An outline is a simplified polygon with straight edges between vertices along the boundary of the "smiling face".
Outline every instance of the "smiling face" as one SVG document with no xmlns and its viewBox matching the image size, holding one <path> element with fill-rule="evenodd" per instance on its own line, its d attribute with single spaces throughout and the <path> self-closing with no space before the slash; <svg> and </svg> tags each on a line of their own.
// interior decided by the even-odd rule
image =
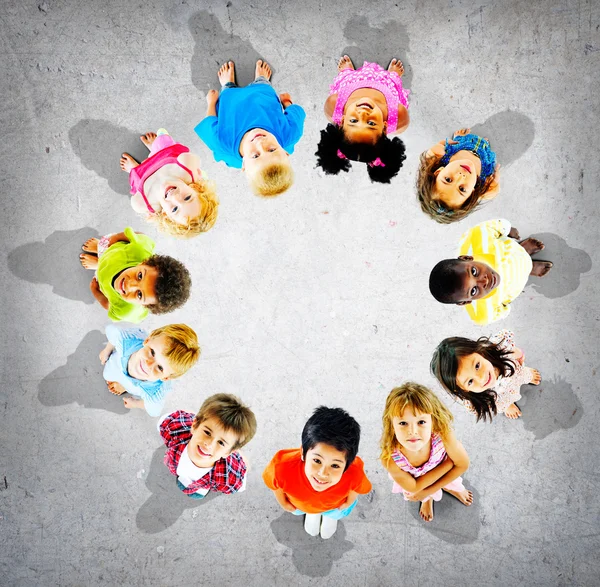
<svg viewBox="0 0 600 587">
<path fill-rule="evenodd" d="M 156 381 L 160 380 L 164 381 L 168 380 L 176 373 L 165 354 L 169 350 L 170 346 L 169 338 L 165 334 L 161 333 L 160 335 L 147 338 L 144 342 L 144 346 L 139 350 L 132 354 L 128 362 L 128 372 L 130 376 L 143 381 Z"/>
<path fill-rule="evenodd" d="M 491 363 L 478 353 L 474 353 L 458 359 L 458 366 L 456 378 L 456 383 L 463 391 L 467 392 L 480 393 L 489 389 L 493 389 L 497 381 L 498 371 Z"/>
<path fill-rule="evenodd" d="M 279 144 L 277 140 L 273 134 L 261 129 L 253 129 L 245 133 L 240 143 L 240 150 L 243 160 L 243 164 L 242 168 L 250 177 L 258 173 L 263 169 L 274 164 L 283 164 L 287 163 L 289 155 Z"/>
<path fill-rule="evenodd" d="M 197 218 L 202 211 L 202 205 L 199 199 L 198 193 L 191 187 L 183 181 L 178 179 L 174 179 L 164 186 L 164 195 L 161 204 L 162 209 L 165 215 L 178 224 L 187 225 L 190 219 Z"/>
<path fill-rule="evenodd" d="M 157 302 L 155 287 L 158 276 L 158 269 L 143 264 L 123 270 L 113 281 L 113 287 L 122 299 L 130 303 L 146 306 L 158 303 Z"/>
<path fill-rule="evenodd" d="M 460 208 L 473 192 L 477 181 L 477 174 L 474 163 L 469 159 L 456 159 L 450 161 L 447 165 L 436 170 L 433 174 L 436 176 L 435 187 L 436 197 L 449 207 L 453 209 Z"/>
<path fill-rule="evenodd" d="M 351 102 L 347 102 L 342 121 L 342 127 L 347 140 L 351 142 L 371 144 L 375 144 L 385 131 L 387 124 L 383 112 L 373 99 L 363 97 Z"/>
<path fill-rule="evenodd" d="M 484 263 L 474 261 L 472 257 L 466 256 L 459 257 L 463 262 L 459 268 L 461 281 L 461 286 L 459 291 L 455 292 L 455 303 L 461 305 L 467 304 L 473 301 L 488 296 L 500 283 L 500 276 L 488 265 Z"/>
<path fill-rule="evenodd" d="M 395 436 L 398 442 L 404 450 L 412 452 L 418 452 L 429 447 L 432 431 L 432 418 L 431 414 L 423 414 L 419 413 L 415 414 L 411 408 L 407 407 L 401 415 L 392 419 Z"/>
<path fill-rule="evenodd" d="M 306 476 L 312 488 L 316 491 L 321 492 L 337 484 L 340 480 L 344 472 L 346 464 L 346 453 L 337 449 L 331 445 L 323 443 L 318 443 L 312 448 L 308 450 L 304 456 L 305 465 L 304 470 Z"/>
<path fill-rule="evenodd" d="M 212 416 L 203 421 L 194 428 L 192 436 L 186 448 L 188 455 L 193 463 L 198 467 L 203 468 L 208 468 L 213 466 L 219 459 L 227 457 L 234 449 L 234 447 L 239 440 L 235 432 L 225 429 L 217 417 Z"/>
</svg>

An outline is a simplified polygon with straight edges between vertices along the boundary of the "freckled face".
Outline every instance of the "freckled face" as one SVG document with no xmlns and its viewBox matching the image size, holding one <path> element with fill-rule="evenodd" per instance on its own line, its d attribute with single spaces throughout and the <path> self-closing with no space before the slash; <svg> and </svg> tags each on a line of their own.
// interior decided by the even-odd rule
<svg viewBox="0 0 600 587">
<path fill-rule="evenodd" d="M 401 415 L 392 419 L 396 439 L 403 449 L 412 452 L 417 452 L 428 446 L 431 439 L 432 429 L 432 421 L 431 414 L 414 413 L 410 407 L 407 407 Z"/>
<path fill-rule="evenodd" d="M 128 302 L 145 306 L 155 304 L 157 301 L 155 289 L 158 273 L 158 268 L 142 264 L 123 270 L 113 281 L 113 287 L 121 297 Z"/>
<path fill-rule="evenodd" d="M 338 450 L 334 447 L 324 443 L 318 443 L 304 455 L 305 466 L 304 471 L 311 486 L 315 491 L 321 492 L 337 484 L 340 480 L 343 474 L 346 464 L 346 453 Z"/>
<path fill-rule="evenodd" d="M 458 360 L 458 366 L 456 378 L 456 383 L 463 391 L 467 392 L 480 393 L 489 389 L 493 389 L 497 381 L 498 371 L 491 363 L 478 353 L 473 354 L 463 357 Z"/>
</svg>

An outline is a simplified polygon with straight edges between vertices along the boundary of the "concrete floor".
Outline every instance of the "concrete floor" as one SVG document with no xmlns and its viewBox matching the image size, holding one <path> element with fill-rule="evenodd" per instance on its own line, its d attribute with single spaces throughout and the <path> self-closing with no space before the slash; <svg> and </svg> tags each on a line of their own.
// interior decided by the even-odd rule
<svg viewBox="0 0 600 587">
<path fill-rule="evenodd" d="M 421 1 L 275 2 L 170 0 L 81 2 L 73 0 L 2 0 L 0 117 L 4 138 L 0 178 L 3 200 L 1 281 L 2 285 L 0 512 L 0 584 L 8 586 L 156 585 L 287 586 L 600 586 L 600 506 L 597 443 L 598 417 L 599 237 L 598 233 L 600 5 L 592 0 Z M 201 155 L 222 199 L 216 228 L 189 243 L 158 237 L 158 250 L 183 260 L 193 273 L 194 289 L 187 306 L 166 318 L 150 317 L 145 327 L 184 320 L 197 330 L 204 350 L 199 365 L 179 382 L 166 407 L 196 410 L 205 396 L 220 390 L 239 394 L 256 412 L 260 430 L 246 451 L 251 463 L 248 492 L 233 497 L 217 496 L 200 503 L 184 497 L 161 461 L 163 452 L 153 419 L 140 411 L 128 413 L 105 389 L 98 359 L 107 317 L 86 289 L 90 275 L 78 266 L 77 251 L 85 238 L 131 226 L 154 233 L 129 209 L 127 177 L 117 165 L 122 150 L 143 156 L 139 134 L 162 126 Z M 418 506 L 391 494 L 391 483 L 377 461 L 381 411 L 389 389 L 410 378 L 439 389 L 427 371 L 433 347 L 445 336 L 493 334 L 470 323 L 464 310 L 435 303 L 427 291 L 428 272 L 436 261 L 454 252 L 459 235 L 473 223 L 497 216 L 509 218 L 522 234 L 542 235 L 555 268 L 548 279 L 529 285 L 501 326 L 513 329 L 530 365 L 542 371 L 543 385 L 525 390 L 524 417 L 515 423 L 501 416 L 491 425 L 478 424 L 456 406 L 456 430 L 472 460 L 465 478 L 477 501 L 469 510 L 448 496 L 436 505 L 434 522 L 427 525 L 418 518 Z M 293 156 L 297 179 L 292 191 L 270 202 L 251 196 L 240 173 L 216 163 L 192 130 L 205 113 L 205 91 L 217 85 L 216 69 L 223 60 L 236 60 L 240 81 L 249 82 L 258 56 L 273 64 L 275 89 L 288 92 L 307 112 L 305 133 Z M 321 107 L 341 53 L 386 64 L 393 55 L 405 61 L 413 122 L 404 136 L 409 159 L 392 185 L 372 185 L 359 165 L 343 177 L 325 177 L 315 169 L 314 151 L 324 120 Z M 282 511 L 259 476 L 276 449 L 299 446 L 301 427 L 314 408 L 321 403 L 347 408 L 363 426 L 361 453 L 375 490 L 326 542 L 303 533 L 300 520 Z M 490 138 L 504 167 L 500 197 L 459 225 L 439 226 L 419 212 L 413 188 L 419 153 L 454 129 L 469 125 Z"/>
</svg>

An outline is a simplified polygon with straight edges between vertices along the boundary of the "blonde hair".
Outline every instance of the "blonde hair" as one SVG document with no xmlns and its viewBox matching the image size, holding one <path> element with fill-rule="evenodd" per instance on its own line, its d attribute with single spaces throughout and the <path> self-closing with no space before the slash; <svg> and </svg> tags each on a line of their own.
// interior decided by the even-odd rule
<svg viewBox="0 0 600 587">
<path fill-rule="evenodd" d="M 197 217 L 189 218 L 187 224 L 180 224 L 171 219 L 161 210 L 149 217 L 148 220 L 155 223 L 159 231 L 175 237 L 185 239 L 194 237 L 201 233 L 208 231 L 213 226 L 217 219 L 219 202 L 218 198 L 216 194 L 214 182 L 207 180 L 202 180 L 186 184 L 198 194 L 199 201 L 201 205 L 201 212 Z"/>
<path fill-rule="evenodd" d="M 230 394 L 218 393 L 207 398 L 203 403 L 195 417 L 193 424 L 194 430 L 204 421 L 212 417 L 216 418 L 226 430 L 231 431 L 237 436 L 237 441 L 231 449 L 232 451 L 242 447 L 248 443 L 255 435 L 257 426 L 255 416 L 251 409 L 243 404 L 238 398 Z"/>
<path fill-rule="evenodd" d="M 388 396 L 383 414 L 383 432 L 380 443 L 380 460 L 385 463 L 391 458 L 392 453 L 400 448 L 394 431 L 393 422 L 393 417 L 401 417 L 407 407 L 411 408 L 414 413 L 430 414 L 432 418 L 432 432 L 436 433 L 443 439 L 447 437 L 451 430 L 451 425 L 453 417 L 450 411 L 431 390 L 419 384 L 412 382 L 407 382 L 402 385 L 393 389 Z"/>
<path fill-rule="evenodd" d="M 284 163 L 277 163 L 266 167 L 255 174 L 250 180 L 250 184 L 255 194 L 264 197 L 274 197 L 288 190 L 294 182 L 294 174 L 290 163 L 287 161 Z"/>
<path fill-rule="evenodd" d="M 167 340 L 165 355 L 175 372 L 172 376 L 173 379 L 179 377 L 189 370 L 199 359 L 201 351 L 195 331 L 185 324 L 171 324 L 155 329 L 150 333 L 150 337 L 157 337 L 164 333 Z"/>
</svg>

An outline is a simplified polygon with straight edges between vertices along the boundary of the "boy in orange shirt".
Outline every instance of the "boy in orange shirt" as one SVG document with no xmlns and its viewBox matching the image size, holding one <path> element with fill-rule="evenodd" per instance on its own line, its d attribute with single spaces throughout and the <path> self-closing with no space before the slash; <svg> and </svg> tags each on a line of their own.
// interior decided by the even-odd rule
<svg viewBox="0 0 600 587">
<path fill-rule="evenodd" d="M 314 537 L 320 533 L 323 539 L 330 538 L 336 531 L 337 521 L 349 515 L 356 505 L 358 495 L 368 493 L 372 486 L 365 474 L 363 461 L 357 455 L 360 437 L 360 426 L 344 409 L 321 407 L 317 408 L 302 430 L 302 449 L 285 449 L 277 452 L 263 473 L 263 479 L 267 486 L 274 491 L 277 500 L 283 509 L 297 515 L 305 515 L 305 531 Z"/>
</svg>

